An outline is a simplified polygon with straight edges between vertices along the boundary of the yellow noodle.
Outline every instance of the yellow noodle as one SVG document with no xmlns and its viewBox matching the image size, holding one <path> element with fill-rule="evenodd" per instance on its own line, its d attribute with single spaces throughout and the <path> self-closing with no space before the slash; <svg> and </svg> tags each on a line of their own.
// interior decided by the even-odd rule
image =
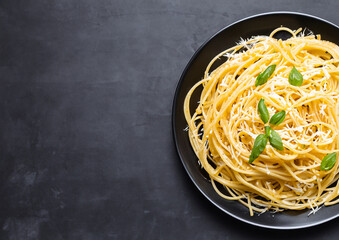
<svg viewBox="0 0 339 240">
<path fill-rule="evenodd" d="M 268 210 L 281 211 L 288 209 L 299 210 L 307 208 L 317 210 L 319 206 L 339 203 L 339 185 L 339 162 L 329 171 L 320 171 L 321 161 L 327 153 L 338 152 L 339 148 L 339 103 L 338 99 L 339 95 L 339 47 L 335 44 L 321 39 L 320 35 L 304 35 L 300 28 L 295 31 L 282 27 L 274 30 L 270 36 L 260 36 L 254 37 L 222 52 L 213 58 L 205 70 L 204 78 L 194 85 L 187 94 L 184 104 L 184 112 L 188 127 L 190 142 L 202 166 L 210 176 L 212 185 L 217 193 L 226 200 L 237 200 L 249 208 L 250 216 L 254 212 L 264 212 Z M 260 119 L 257 108 L 260 98 L 264 98 L 271 117 L 276 111 L 286 110 L 286 118 L 280 125 L 274 127 L 283 140 L 284 150 L 278 151 L 268 144 L 265 149 L 252 164 L 248 163 L 255 137 L 264 132 L 264 124 Z M 277 64 L 274 73 L 264 85 L 255 87 L 256 76 L 272 64 Z M 289 73 L 294 65 L 303 76 L 303 86 L 292 86 L 288 81 Z M 192 112 L 190 108 L 192 93 L 201 90 L 198 106 Z M 275 39 L 274 34 L 280 31 L 287 31 L 293 36 L 285 41 Z M 216 60 L 225 56 L 225 62 L 214 70 L 211 69 Z"/>
</svg>

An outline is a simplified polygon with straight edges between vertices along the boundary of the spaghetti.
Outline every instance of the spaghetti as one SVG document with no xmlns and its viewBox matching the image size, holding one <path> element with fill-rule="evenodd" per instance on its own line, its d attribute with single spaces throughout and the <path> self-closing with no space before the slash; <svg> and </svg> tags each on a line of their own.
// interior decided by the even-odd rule
<svg viewBox="0 0 339 240">
<path fill-rule="evenodd" d="M 287 28 L 276 28 L 269 36 L 257 36 L 247 40 L 243 40 L 237 45 L 222 52 L 213 58 L 205 70 L 204 78 L 194 85 L 187 94 L 184 104 L 184 112 L 188 127 L 190 142 L 202 167 L 208 173 L 215 191 L 222 197 L 229 200 L 237 200 L 249 208 L 250 216 L 255 212 L 292 210 L 311 209 L 314 214 L 321 206 L 339 203 L 339 173 L 339 161 L 336 161 L 331 169 L 326 171 L 319 169 L 326 154 L 338 152 L 339 148 L 339 103 L 339 47 L 335 44 L 321 39 L 320 35 L 306 35 L 300 29 L 293 31 Z M 253 149 L 255 140 L 258 135 L 265 133 L 265 126 L 258 113 L 258 102 L 264 98 L 270 117 L 280 111 L 285 111 L 286 115 L 283 122 L 273 128 L 281 138 L 284 150 L 279 150 L 268 144 L 252 164 L 248 161 Z M 274 72 L 264 84 L 256 86 L 255 82 L 259 74 L 272 65 L 276 65 Z M 301 86 L 292 85 L 289 81 L 289 74 L 294 66 L 302 74 L 303 82 Z M 196 91 L 200 93 L 200 99 L 195 109 L 190 110 L 191 96 Z M 286 40 L 272 38 L 279 31 L 287 31 L 293 36 Z M 225 56 L 227 60 L 213 71 L 211 69 L 216 60 Z"/>
</svg>

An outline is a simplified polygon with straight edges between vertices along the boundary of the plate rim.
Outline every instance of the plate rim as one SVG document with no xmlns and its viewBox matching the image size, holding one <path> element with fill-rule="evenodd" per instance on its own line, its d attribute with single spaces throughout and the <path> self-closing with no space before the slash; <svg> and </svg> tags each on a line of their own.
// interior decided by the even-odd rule
<svg viewBox="0 0 339 240">
<path fill-rule="evenodd" d="M 175 145 L 176 151 L 183 165 L 186 172 L 191 180 L 198 189 L 203 195 L 206 198 L 215 206 L 225 213 L 234 218 L 245 223 L 250 224 L 254 226 L 259 227 L 270 229 L 286 230 L 301 229 L 307 228 L 319 225 L 327 222 L 339 217 L 339 213 L 332 216 L 323 220 L 303 225 L 293 226 L 274 226 L 266 224 L 258 223 L 244 219 L 232 213 L 225 209 L 220 206 L 206 194 L 193 178 L 187 167 L 179 150 L 179 147 L 177 139 L 175 117 L 176 119 L 176 109 L 178 97 L 185 76 L 192 63 L 200 53 L 205 46 L 214 38 L 219 34 L 225 30 L 241 22 L 260 17 L 268 15 L 277 15 L 281 14 L 290 15 L 295 15 L 312 18 L 323 22 L 327 24 L 331 25 L 339 30 L 339 26 L 331 22 L 320 17 L 305 13 L 298 12 L 292 11 L 271 11 L 269 12 L 265 12 L 249 16 L 233 22 L 227 25 L 216 32 L 201 44 L 199 48 L 195 52 L 187 63 L 177 83 L 172 104 L 172 116 L 171 120 L 172 130 L 172 135 Z"/>
</svg>

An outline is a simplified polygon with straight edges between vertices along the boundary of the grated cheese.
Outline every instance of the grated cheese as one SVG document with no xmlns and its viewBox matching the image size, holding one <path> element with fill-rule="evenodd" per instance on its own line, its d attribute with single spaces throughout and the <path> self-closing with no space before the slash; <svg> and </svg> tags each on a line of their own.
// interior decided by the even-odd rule
<svg viewBox="0 0 339 240">
<path fill-rule="evenodd" d="M 299 188 L 296 188 L 291 186 L 287 184 L 284 184 L 284 185 L 293 190 L 297 192 L 303 193 L 304 192 L 303 189 Z"/>
</svg>

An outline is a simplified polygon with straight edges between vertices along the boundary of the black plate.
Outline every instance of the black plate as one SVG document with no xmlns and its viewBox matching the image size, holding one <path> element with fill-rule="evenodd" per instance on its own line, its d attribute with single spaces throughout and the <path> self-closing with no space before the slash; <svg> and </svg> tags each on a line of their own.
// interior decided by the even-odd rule
<svg viewBox="0 0 339 240">
<path fill-rule="evenodd" d="M 198 164 L 198 160 L 193 151 L 190 145 L 187 132 L 183 130 L 187 125 L 183 113 L 183 105 L 184 99 L 187 93 L 192 86 L 203 77 L 204 71 L 211 59 L 220 52 L 234 45 L 241 37 L 245 39 L 257 35 L 269 35 L 271 31 L 282 25 L 291 29 L 308 28 L 316 34 L 321 34 L 322 39 L 330 41 L 339 44 L 339 27 L 321 18 L 299 13 L 285 12 L 272 12 L 253 16 L 239 21 L 226 27 L 214 35 L 197 50 L 186 67 L 182 75 L 177 87 L 174 99 L 172 114 L 172 122 L 174 138 L 177 150 L 185 169 L 196 186 L 203 194 L 207 198 L 216 206 L 228 214 L 247 223 L 267 228 L 284 229 L 293 229 L 309 227 L 323 223 L 339 216 L 339 204 L 327 207 L 322 207 L 316 214 L 308 216 L 309 210 L 299 211 L 288 211 L 273 214 L 268 212 L 261 215 L 250 216 L 247 208 L 238 202 L 226 200 L 220 197 L 214 190 L 206 175 Z M 192 103 L 199 101 L 197 93 L 192 99 Z M 192 104 L 192 108 L 197 107 Z"/>
</svg>

